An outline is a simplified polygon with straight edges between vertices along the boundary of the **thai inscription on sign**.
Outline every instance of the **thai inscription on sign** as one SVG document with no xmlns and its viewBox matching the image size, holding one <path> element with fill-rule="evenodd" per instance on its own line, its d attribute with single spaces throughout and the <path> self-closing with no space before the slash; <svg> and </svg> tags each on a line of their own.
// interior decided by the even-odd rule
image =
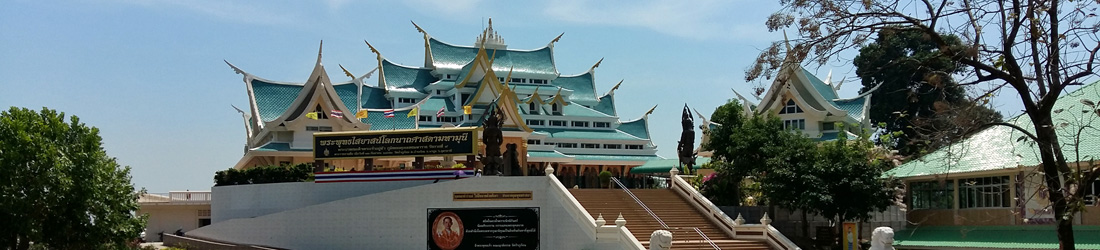
<svg viewBox="0 0 1100 250">
<path fill-rule="evenodd" d="M 314 133 L 314 156 L 316 160 L 354 158 L 375 158 L 421 156 L 438 156 L 477 155 L 477 128 L 465 128 L 429 129 L 382 131 Z"/>
<path fill-rule="evenodd" d="M 505 191 L 501 192 L 453 192 L 453 201 L 495 201 L 518 200 L 532 200 L 533 196 L 531 191 Z"/>
</svg>

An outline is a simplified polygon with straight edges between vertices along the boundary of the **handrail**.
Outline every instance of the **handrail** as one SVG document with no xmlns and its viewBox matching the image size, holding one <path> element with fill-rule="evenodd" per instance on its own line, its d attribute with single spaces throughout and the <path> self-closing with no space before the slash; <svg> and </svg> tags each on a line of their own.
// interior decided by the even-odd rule
<svg viewBox="0 0 1100 250">
<path fill-rule="evenodd" d="M 611 180 L 627 193 L 634 201 L 638 204 L 650 215 L 661 225 L 664 230 L 669 228 L 666 223 L 665 223 L 642 202 L 628 189 L 615 177 L 611 177 Z"/>
<path fill-rule="evenodd" d="M 693 192 L 694 188 L 689 185 L 680 175 L 672 176 L 671 177 L 670 189 L 674 189 L 679 188 L 685 199 L 696 204 L 704 212 L 708 214 L 712 222 L 722 227 L 722 229 L 732 236 L 737 237 L 734 228 L 733 230 L 735 224 L 731 218 L 722 211 L 708 199 L 697 192 Z"/>
<path fill-rule="evenodd" d="M 704 233 L 697 227 L 692 228 L 708 243 L 715 249 L 717 250 L 721 250 L 721 248 L 716 244 Z"/>
<path fill-rule="evenodd" d="M 583 224 L 581 228 L 589 235 L 595 236 L 597 226 L 593 218 L 569 192 L 559 180 L 552 175 L 548 175 L 550 186 L 550 193 L 556 193 L 559 199 L 563 199 L 563 202 L 571 203 L 563 205 L 563 206 L 567 212 L 574 215 L 574 219 L 579 220 Z"/>
</svg>

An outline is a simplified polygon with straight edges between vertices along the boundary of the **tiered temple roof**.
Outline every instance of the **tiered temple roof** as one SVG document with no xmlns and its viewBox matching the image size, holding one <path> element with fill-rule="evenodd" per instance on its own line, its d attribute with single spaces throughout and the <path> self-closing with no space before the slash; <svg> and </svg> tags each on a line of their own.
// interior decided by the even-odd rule
<svg viewBox="0 0 1100 250">
<path fill-rule="evenodd" d="M 647 113 L 631 121 L 620 122 L 614 99 L 614 89 L 618 88 L 621 81 L 605 94 L 597 94 L 595 72 L 599 62 L 587 71 L 573 75 L 563 75 L 557 71 L 554 59 L 554 44 L 561 36 L 540 48 L 529 50 L 508 49 L 491 25 L 478 38 L 479 43 L 474 46 L 453 45 L 432 37 L 416 26 L 424 36 L 425 56 L 424 67 L 407 66 L 386 59 L 373 45 L 367 44 L 377 56 L 377 85 L 364 83 L 371 73 L 347 81 L 331 82 L 322 65 L 320 51 L 313 74 L 306 83 L 277 82 L 254 76 L 230 64 L 237 73 L 244 75 L 250 101 L 250 112 L 242 112 L 248 125 L 248 140 L 246 154 L 253 151 L 276 152 L 296 152 L 309 150 L 313 144 L 299 141 L 297 133 L 311 133 L 297 127 L 328 126 L 331 131 L 408 129 L 450 126 L 478 126 L 486 109 L 500 109 L 506 116 L 506 131 L 523 132 L 530 145 L 529 156 L 534 160 L 542 158 L 558 158 L 579 164 L 600 164 L 639 165 L 647 160 L 660 159 L 650 138 Z M 326 123 L 311 122 L 301 118 L 308 112 L 317 112 Z M 357 111 L 367 111 L 367 118 L 355 119 Z M 464 115 L 463 105 L 472 107 L 472 115 Z M 332 115 L 333 110 L 342 112 L 344 118 L 340 119 Z M 419 113 L 413 117 L 405 117 L 415 109 Z M 384 117 L 387 111 L 393 112 L 394 118 Z M 286 133 L 294 133 L 292 141 Z"/>
</svg>

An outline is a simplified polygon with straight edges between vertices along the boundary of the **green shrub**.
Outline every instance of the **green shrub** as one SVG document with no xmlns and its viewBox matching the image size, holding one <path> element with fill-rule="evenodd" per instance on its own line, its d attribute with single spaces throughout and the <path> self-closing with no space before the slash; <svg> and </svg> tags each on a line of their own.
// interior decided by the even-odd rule
<svg viewBox="0 0 1100 250">
<path fill-rule="evenodd" d="M 612 173 L 606 170 L 601 172 L 598 175 L 598 177 L 602 186 L 607 187 L 605 186 L 609 186 L 611 177 L 612 177 Z"/>
<path fill-rule="evenodd" d="M 215 186 L 240 185 L 270 183 L 295 182 L 313 181 L 313 166 L 309 163 L 296 164 L 298 165 L 270 166 L 257 167 L 242 170 L 230 169 L 216 172 L 215 177 Z"/>
</svg>

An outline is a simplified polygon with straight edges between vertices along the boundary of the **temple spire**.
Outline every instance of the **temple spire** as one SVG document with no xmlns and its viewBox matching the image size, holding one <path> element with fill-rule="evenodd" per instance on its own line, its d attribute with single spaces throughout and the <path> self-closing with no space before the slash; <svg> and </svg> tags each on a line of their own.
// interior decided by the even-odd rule
<svg viewBox="0 0 1100 250">
<path fill-rule="evenodd" d="M 492 20 L 493 19 L 489 18 L 488 26 L 478 38 L 475 43 L 479 45 L 489 49 L 506 49 L 507 47 L 503 39 L 493 28 L 492 24 Z"/>
</svg>

